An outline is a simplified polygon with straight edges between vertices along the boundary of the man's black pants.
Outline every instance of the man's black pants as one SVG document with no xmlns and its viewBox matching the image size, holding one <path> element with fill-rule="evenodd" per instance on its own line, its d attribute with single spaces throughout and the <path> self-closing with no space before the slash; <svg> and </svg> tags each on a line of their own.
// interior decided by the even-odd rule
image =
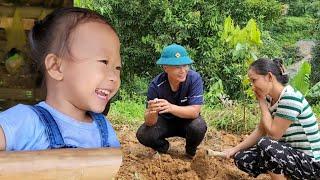
<svg viewBox="0 0 320 180">
<path fill-rule="evenodd" d="M 186 153 L 192 156 L 194 156 L 196 152 L 197 147 L 202 141 L 204 137 L 207 130 L 207 126 L 205 121 L 203 120 L 201 116 L 193 120 L 183 119 L 165 119 L 159 116 L 157 123 L 153 126 L 146 126 L 145 123 L 141 125 L 136 134 L 137 138 L 141 144 L 146 145 L 144 146 L 150 147 L 157 151 L 161 153 L 166 153 L 169 148 L 169 142 L 165 138 L 177 136 L 182 137 L 186 139 Z"/>
</svg>

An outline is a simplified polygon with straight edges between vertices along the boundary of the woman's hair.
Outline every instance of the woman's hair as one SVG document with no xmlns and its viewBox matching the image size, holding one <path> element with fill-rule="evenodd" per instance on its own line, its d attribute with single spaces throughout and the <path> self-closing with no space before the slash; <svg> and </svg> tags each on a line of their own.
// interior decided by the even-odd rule
<svg viewBox="0 0 320 180">
<path fill-rule="evenodd" d="M 287 73 L 286 74 L 285 69 L 283 65 L 283 61 L 281 59 L 277 58 L 276 58 L 272 60 L 264 58 L 261 58 L 255 61 L 250 65 L 250 69 L 253 69 L 257 74 L 262 75 L 266 75 L 270 72 L 276 77 L 277 81 L 284 85 L 288 83 L 289 79 L 289 77 Z"/>
<path fill-rule="evenodd" d="M 66 55 L 70 55 L 70 36 L 72 32 L 78 25 L 89 22 L 97 22 L 105 24 L 108 26 L 116 33 L 112 26 L 104 19 L 104 17 L 95 12 L 88 9 L 74 7 L 64 8 L 57 9 L 52 12 L 46 16 L 43 20 L 36 21 L 35 24 L 29 34 L 29 40 L 31 52 L 31 58 L 33 59 L 35 68 L 43 75 L 45 71 L 44 60 L 48 53 L 52 53 L 60 57 L 62 57 Z"/>
</svg>

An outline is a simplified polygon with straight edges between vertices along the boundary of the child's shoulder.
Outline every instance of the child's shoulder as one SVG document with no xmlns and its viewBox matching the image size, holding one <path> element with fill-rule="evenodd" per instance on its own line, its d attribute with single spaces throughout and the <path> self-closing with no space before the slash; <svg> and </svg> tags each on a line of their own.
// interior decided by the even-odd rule
<svg viewBox="0 0 320 180">
<path fill-rule="evenodd" d="M 3 128 L 18 129 L 22 127 L 29 129 L 28 127 L 32 128 L 41 126 L 41 123 L 38 116 L 32 109 L 29 105 L 22 104 L 18 104 L 18 105 L 12 107 L 0 113 L 0 124 Z"/>
<path fill-rule="evenodd" d="M 0 120 L 3 119 L 9 120 L 14 119 L 16 120 L 21 119 L 30 119 L 34 120 L 37 119 L 38 121 L 38 117 L 36 113 L 31 109 L 30 105 L 20 104 L 18 104 L 2 112 L 0 112 Z"/>
<path fill-rule="evenodd" d="M 6 139 L 6 150 L 27 150 L 40 149 L 44 148 L 37 145 L 44 145 L 45 149 L 48 146 L 47 143 L 46 137 L 44 136 L 45 128 L 37 115 L 32 109 L 29 105 L 19 104 L 12 107 L 0 113 L 0 125 L 5 135 Z"/>
</svg>

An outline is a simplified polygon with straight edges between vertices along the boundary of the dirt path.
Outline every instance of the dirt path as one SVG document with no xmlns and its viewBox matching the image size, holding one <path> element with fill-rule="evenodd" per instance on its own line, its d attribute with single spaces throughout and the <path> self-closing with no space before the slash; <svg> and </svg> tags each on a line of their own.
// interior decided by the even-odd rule
<svg viewBox="0 0 320 180">
<path fill-rule="evenodd" d="M 184 179 L 188 180 L 207 179 L 241 180 L 248 179 L 254 179 L 239 170 L 234 166 L 232 161 L 221 158 L 205 156 L 205 149 L 210 148 L 215 150 L 219 150 L 233 146 L 239 142 L 242 137 L 229 134 L 223 132 L 209 131 L 206 136 L 197 153 L 193 160 L 187 158 L 184 154 L 184 149 L 185 141 L 181 138 L 171 138 L 169 139 L 171 146 L 168 154 L 157 154 L 151 149 L 143 146 L 136 140 L 134 131 L 133 131 L 126 127 L 122 127 L 117 131 L 121 142 L 124 156 L 123 163 L 115 179 L 127 180 L 132 179 L 136 180 L 141 179 L 173 179 L 180 180 Z M 266 175 L 261 175 L 256 179 L 269 179 Z"/>
</svg>

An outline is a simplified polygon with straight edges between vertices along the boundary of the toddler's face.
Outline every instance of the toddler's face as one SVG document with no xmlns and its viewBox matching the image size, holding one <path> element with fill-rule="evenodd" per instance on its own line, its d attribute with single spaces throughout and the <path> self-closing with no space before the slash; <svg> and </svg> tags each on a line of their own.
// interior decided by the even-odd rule
<svg viewBox="0 0 320 180">
<path fill-rule="evenodd" d="M 121 68 L 120 47 L 120 43 L 117 35 L 112 29 L 103 23 L 93 22 L 86 22 L 88 23 L 81 24 L 73 31 L 70 37 L 69 48 L 70 46 L 70 55 L 63 62 L 65 65 L 63 84 L 64 82 L 64 90 L 69 101 L 75 106 L 80 109 L 96 112 L 102 112 L 110 98 L 114 96 L 119 88 L 120 84 L 120 72 Z"/>
</svg>

